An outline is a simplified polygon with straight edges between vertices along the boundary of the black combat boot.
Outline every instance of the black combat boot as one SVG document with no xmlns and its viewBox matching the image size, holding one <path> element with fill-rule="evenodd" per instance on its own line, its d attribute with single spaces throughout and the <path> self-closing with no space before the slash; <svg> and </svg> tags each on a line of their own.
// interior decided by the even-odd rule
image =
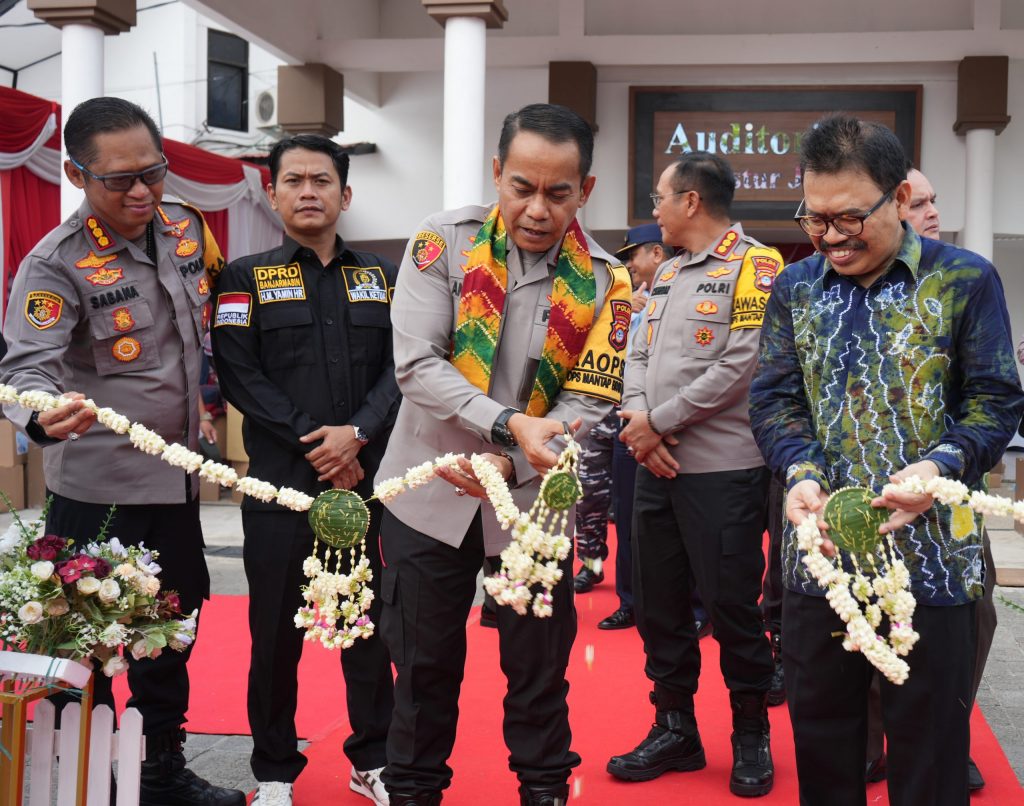
<svg viewBox="0 0 1024 806">
<path fill-rule="evenodd" d="M 520 796 L 520 806 L 564 806 L 568 803 L 569 789 L 568 784 L 557 786 L 529 786 L 521 783 L 519 790 Z"/>
<path fill-rule="evenodd" d="M 442 799 L 442 795 L 440 791 L 436 791 L 416 793 L 391 792 L 389 789 L 389 802 L 391 806 L 440 806 Z"/>
<path fill-rule="evenodd" d="M 186 768 L 182 747 L 185 737 L 185 730 L 178 729 L 153 737 L 146 737 L 146 760 L 142 763 L 141 778 L 140 806 L 244 806 L 246 800 L 244 792 L 215 786 L 197 776 Z"/>
<path fill-rule="evenodd" d="M 765 693 L 753 692 L 730 692 L 733 725 L 732 742 L 734 760 L 730 781 L 730 791 L 738 796 L 753 797 L 769 794 L 773 786 L 774 770 L 770 747 L 770 728 L 767 712 L 767 697 Z"/>
<path fill-rule="evenodd" d="M 782 657 L 781 632 L 771 632 L 770 639 L 774 662 L 774 667 L 769 690 L 767 696 L 767 703 L 770 707 L 784 704 L 786 696 L 784 684 L 784 675 Z"/>
<path fill-rule="evenodd" d="M 694 713 L 692 697 L 668 691 L 656 685 L 650 701 L 656 706 L 655 721 L 648 735 L 631 753 L 611 757 L 606 769 L 612 775 L 625 781 L 644 781 L 651 780 L 670 770 L 683 771 L 699 770 L 706 766 L 705 755 L 697 729 Z"/>
</svg>

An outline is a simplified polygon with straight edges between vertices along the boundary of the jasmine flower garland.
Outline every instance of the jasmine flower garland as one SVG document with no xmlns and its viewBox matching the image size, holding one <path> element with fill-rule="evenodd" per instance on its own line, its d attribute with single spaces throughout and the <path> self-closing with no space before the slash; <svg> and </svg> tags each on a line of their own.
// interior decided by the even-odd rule
<svg viewBox="0 0 1024 806">
<path fill-rule="evenodd" d="M 486 490 L 501 527 L 512 530 L 513 540 L 502 554 L 502 566 L 498 573 L 484 584 L 500 604 L 512 606 L 522 616 L 530 607 L 536 617 L 549 617 L 552 612 L 552 589 L 563 577 L 558 565 L 571 551 L 571 540 L 565 535 L 570 507 L 581 495 L 576 473 L 579 445 L 570 437 L 554 468 L 545 475 L 536 501 L 528 514 L 518 511 L 506 482 L 492 463 L 475 454 L 470 458 L 475 473 Z M 295 614 L 295 625 L 306 630 L 306 640 L 317 640 L 327 648 L 349 648 L 357 638 L 371 636 L 375 626 L 366 614 L 372 602 L 372 572 L 364 555 L 357 562 L 354 544 L 352 548 L 352 571 L 346 575 L 336 566 L 334 573 L 313 554 L 302 567 L 310 583 L 302 589 L 306 604 Z M 234 468 L 204 459 L 180 444 L 168 443 L 160 435 L 140 423 L 133 423 L 111 408 L 101 408 L 88 398 L 83 404 L 96 413 L 99 422 L 119 434 L 127 433 L 134 447 L 203 478 L 265 502 L 274 501 L 297 512 L 310 511 L 316 499 L 295 489 L 281 488 L 252 477 L 239 478 Z M 409 469 L 404 476 L 384 480 L 374 487 L 374 498 L 386 504 L 407 490 L 415 489 L 433 480 L 439 468 L 456 466 L 463 455 L 450 453 Z M 72 402 L 70 398 L 37 391 L 20 392 L 9 385 L 0 385 L 0 403 L 14 403 L 41 412 Z M 119 566 L 113 574 L 130 578 L 130 567 Z"/>
<path fill-rule="evenodd" d="M 910 591 L 910 576 L 905 564 L 899 556 L 892 535 L 878 536 L 884 553 L 881 568 L 877 568 L 874 552 L 866 554 L 869 569 L 861 570 L 856 553 L 849 553 L 854 569 L 853 574 L 844 570 L 839 547 L 835 558 L 826 557 L 821 550 L 824 540 L 820 533 L 817 516 L 811 513 L 796 529 L 798 547 L 804 554 L 802 562 L 819 585 L 826 590 L 826 599 L 848 628 L 842 646 L 848 651 L 859 652 L 892 683 L 900 685 L 909 677 L 909 666 L 904 659 L 920 637 L 911 624 L 916 602 Z M 1009 516 L 1024 524 L 1024 502 L 971 490 L 959 481 L 938 477 L 925 482 L 915 475 L 897 483 L 886 484 L 882 493 L 899 492 L 930 495 L 937 501 L 950 506 L 965 505 L 978 514 Z M 876 632 L 884 616 L 888 616 L 889 630 L 885 639 Z"/>
</svg>

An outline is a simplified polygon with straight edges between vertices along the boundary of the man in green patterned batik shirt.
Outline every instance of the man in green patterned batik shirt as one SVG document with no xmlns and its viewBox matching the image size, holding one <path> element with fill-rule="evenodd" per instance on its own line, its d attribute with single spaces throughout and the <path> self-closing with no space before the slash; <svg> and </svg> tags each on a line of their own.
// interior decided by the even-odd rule
<svg viewBox="0 0 1024 806">
<path fill-rule="evenodd" d="M 894 134 L 883 126 L 838 114 L 822 119 L 805 135 L 800 152 L 805 196 L 796 217 L 818 252 L 780 274 L 766 309 L 757 370 L 750 390 L 753 434 L 771 469 L 786 473 L 788 529 L 783 544 L 785 682 L 792 720 L 802 804 L 840 806 L 865 803 L 866 699 L 872 668 L 863 655 L 847 653 L 834 635 L 845 628 L 800 560 L 793 527 L 813 512 L 820 513 L 830 493 L 847 486 L 865 486 L 880 494 L 885 483 L 916 475 L 926 481 L 941 474 L 980 489 L 984 474 L 1000 459 L 1024 409 L 1002 286 L 994 267 L 982 257 L 934 239 L 921 239 L 906 222 L 911 196 L 903 148 Z M 890 494 L 874 500 L 892 511 L 881 531 L 891 534 L 908 568 L 916 607 L 913 623 L 921 638 L 907 658 L 911 676 L 900 686 L 882 681 L 882 715 L 888 743 L 890 804 L 964 805 L 968 800 L 969 707 L 975 655 L 975 603 L 984 588 L 980 519 L 965 507 L 953 508 L 934 503 L 930 495 Z"/>
</svg>

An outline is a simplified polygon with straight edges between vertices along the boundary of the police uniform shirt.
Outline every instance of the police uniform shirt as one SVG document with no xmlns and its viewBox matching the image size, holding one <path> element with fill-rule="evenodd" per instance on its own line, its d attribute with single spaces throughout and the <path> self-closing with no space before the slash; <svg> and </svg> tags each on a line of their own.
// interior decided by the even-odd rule
<svg viewBox="0 0 1024 806">
<path fill-rule="evenodd" d="M 331 485 L 317 480 L 318 473 L 304 456 L 319 443 L 302 443 L 298 439 L 322 426 L 357 425 L 371 440 L 357 455 L 369 482 L 379 463 L 398 406 L 399 394 L 394 375 L 390 318 L 390 300 L 398 268 L 374 254 L 349 250 L 338 237 L 335 256 L 326 267 L 315 253 L 287 236 L 280 248 L 232 261 L 220 276 L 212 325 L 214 358 L 223 395 L 244 413 L 244 442 L 250 458 L 249 474 L 279 486 L 288 485 L 313 496 Z M 264 504 L 246 496 L 243 509 L 277 509 L 276 504 Z"/>
<path fill-rule="evenodd" d="M 468 455 L 500 450 L 490 442 L 491 426 L 506 406 L 525 411 L 545 342 L 553 279 L 561 244 L 557 244 L 533 264 L 508 238 L 508 288 L 489 392 L 485 395 L 450 363 L 450 351 L 459 309 L 467 253 L 491 207 L 471 206 L 432 215 L 421 224 L 403 259 L 392 314 L 395 331 L 396 374 L 404 396 L 390 445 L 376 481 L 402 475 L 409 468 L 450 452 Z M 450 545 L 459 547 L 481 503 L 478 498 L 453 496 L 451 485 L 435 481 L 396 497 L 387 507 L 408 526 Z M 567 422 L 583 417 L 581 436 L 605 417 L 621 391 L 621 358 L 616 366 L 602 367 L 609 385 L 609 399 L 561 390 L 546 417 Z M 610 301 L 613 267 L 626 271 L 588 237 L 596 288 L 595 322 Z M 536 496 L 538 476 L 518 448 L 507 449 L 514 462 L 519 487 L 511 491 L 518 507 L 528 509 Z M 498 553 L 509 541 L 508 533 L 501 530 L 490 506 L 483 506 L 485 548 L 489 556 Z M 622 324 L 624 334 L 629 325 L 626 317 Z"/>
<path fill-rule="evenodd" d="M 10 349 L 0 368 L 1 381 L 22 391 L 81 392 L 101 407 L 109 407 L 155 431 L 167 441 L 198 448 L 198 392 L 205 305 L 211 293 L 206 264 L 221 262 L 220 254 L 197 210 L 163 201 L 151 226 L 156 265 L 146 253 L 146 235 L 137 242 L 125 240 L 94 214 L 86 201 L 76 213 L 45 237 L 22 262 L 12 288 L 3 331 Z M 186 479 L 182 470 L 136 450 L 125 435 L 118 435 L 97 423 L 77 441 L 59 441 L 44 451 L 44 473 L 50 491 L 82 502 L 132 504 L 169 504 L 186 502 Z M 16 405 L 4 406 L 5 415 L 24 429 L 32 412 Z M 189 488 L 193 497 L 199 492 L 195 475 Z"/>
<path fill-rule="evenodd" d="M 638 332 L 634 336 L 626 365 L 622 409 L 649 410 L 655 427 L 661 434 L 672 434 L 680 441 L 677 446 L 666 445 L 685 473 L 702 473 L 747 469 L 765 464 L 751 434 L 748 409 L 748 391 L 755 365 L 764 306 L 782 262 L 778 252 L 745 235 L 740 225 L 735 223 L 700 254 L 684 253 L 663 263 L 657 273 Z"/>
</svg>

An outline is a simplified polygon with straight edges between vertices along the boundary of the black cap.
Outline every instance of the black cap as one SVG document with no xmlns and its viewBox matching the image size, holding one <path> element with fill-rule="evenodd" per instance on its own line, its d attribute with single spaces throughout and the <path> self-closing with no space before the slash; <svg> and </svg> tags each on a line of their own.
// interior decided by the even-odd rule
<svg viewBox="0 0 1024 806">
<path fill-rule="evenodd" d="M 662 237 L 659 225 L 653 223 L 636 226 L 629 229 L 625 238 L 624 245 L 614 253 L 616 257 L 621 256 L 636 247 L 648 243 L 662 243 Z"/>
</svg>

